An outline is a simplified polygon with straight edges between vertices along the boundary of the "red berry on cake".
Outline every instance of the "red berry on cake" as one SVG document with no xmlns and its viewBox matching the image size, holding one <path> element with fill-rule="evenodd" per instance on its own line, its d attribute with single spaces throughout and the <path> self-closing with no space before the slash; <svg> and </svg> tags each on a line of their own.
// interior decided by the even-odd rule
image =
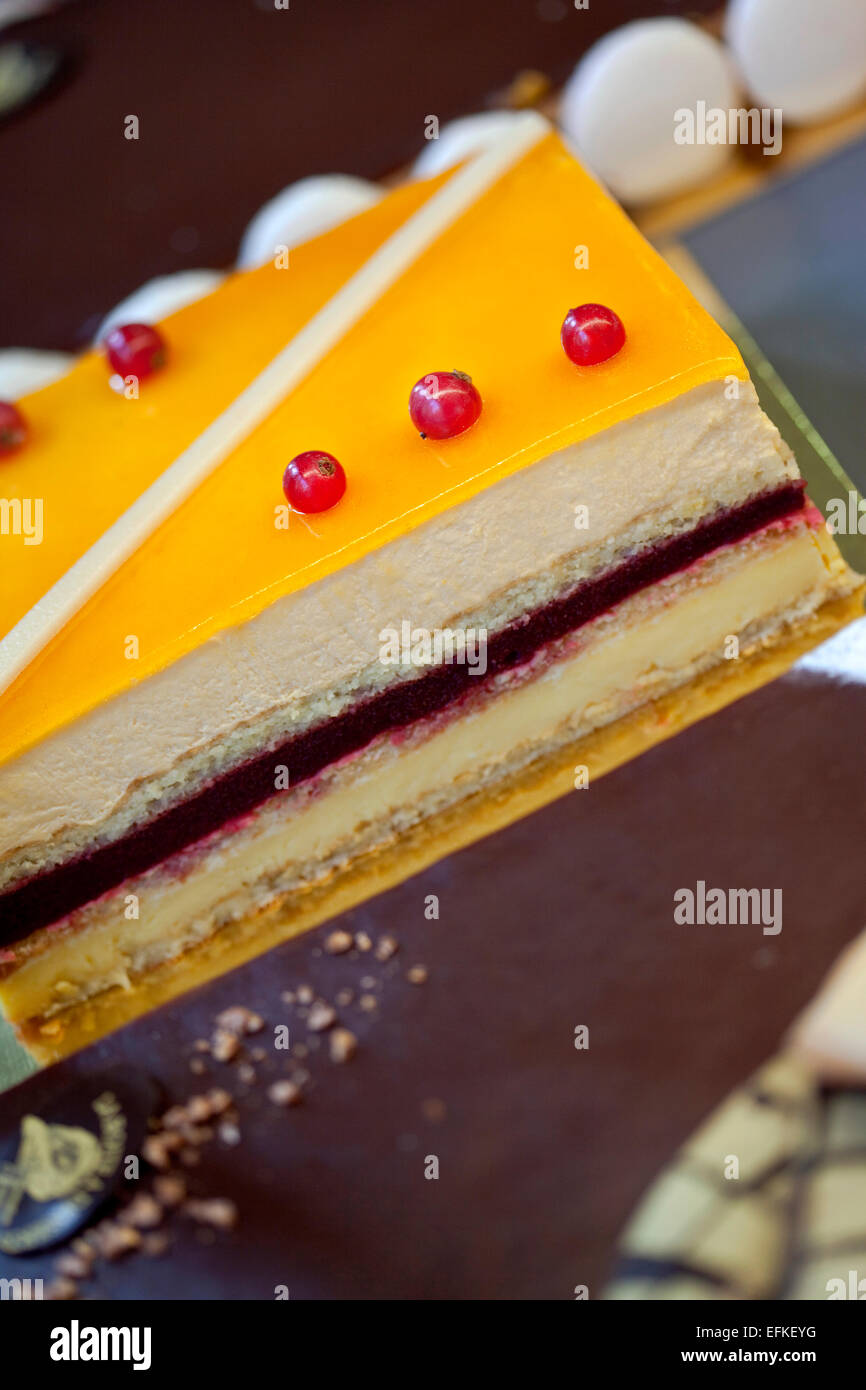
<svg viewBox="0 0 866 1390">
<path fill-rule="evenodd" d="M 27 437 L 27 427 L 23 416 L 16 405 L 8 402 L 0 401 L 0 457 L 11 455 L 24 443 Z"/>
<path fill-rule="evenodd" d="M 141 380 L 147 377 L 164 367 L 167 356 L 166 343 L 158 330 L 149 325 L 132 323 L 116 326 L 109 331 L 104 341 L 106 356 L 114 372 L 123 377 L 134 376 Z"/>
<path fill-rule="evenodd" d="M 482 405 L 481 396 L 468 374 L 456 371 L 428 373 L 412 387 L 409 404 L 410 418 L 423 437 L 439 440 L 456 436 L 471 427 L 480 416 Z"/>
<path fill-rule="evenodd" d="M 624 326 L 616 313 L 603 304 L 588 303 L 569 310 L 561 328 L 561 340 L 564 351 L 572 362 L 581 366 L 590 366 L 598 364 L 614 356 L 623 347 L 626 337 Z"/>
<path fill-rule="evenodd" d="M 302 513 L 314 513 L 328 510 L 340 501 L 346 490 L 346 476 L 343 467 L 335 457 L 325 451 L 307 451 L 296 456 L 289 462 L 283 477 L 283 490 L 291 508 Z"/>
</svg>

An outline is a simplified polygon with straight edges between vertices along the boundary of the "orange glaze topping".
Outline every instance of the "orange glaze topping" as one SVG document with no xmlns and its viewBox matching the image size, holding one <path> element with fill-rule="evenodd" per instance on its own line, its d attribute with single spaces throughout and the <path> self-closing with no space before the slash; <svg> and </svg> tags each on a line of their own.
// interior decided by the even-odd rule
<svg viewBox="0 0 866 1390">
<path fill-rule="evenodd" d="M 134 554 L 0 697 L 0 763 L 225 630 L 250 619 L 276 599 L 324 576 L 544 456 L 708 381 L 747 374 L 736 348 L 621 212 L 551 134 L 539 143 L 435 242 L 277 409 Z M 112 393 L 101 353 L 87 353 L 68 376 L 22 402 L 31 430 L 27 446 L 0 466 L 0 497 L 43 499 L 42 545 L 24 546 L 22 536 L 0 535 L 0 634 L 7 632 L 103 531 L 254 377 L 394 230 L 448 180 L 447 176 L 406 185 L 360 216 L 290 253 L 289 267 L 234 274 L 214 293 L 163 321 L 170 362 L 130 401 Z M 411 384 L 427 372 L 456 368 L 471 374 L 484 400 L 481 419 L 462 435 L 439 443 L 419 438 L 408 417 Z M 277 526 L 283 470 L 294 454 L 323 449 L 339 458 L 349 479 L 346 495 L 332 510 Z M 560 346 L 560 326 L 568 308 L 589 300 L 609 305 L 625 323 L 627 342 L 616 356 L 591 369 L 573 366 Z M 589 268 L 576 268 L 577 247 L 588 249 Z M 130 636 L 137 638 L 138 658 L 126 659 Z"/>
</svg>

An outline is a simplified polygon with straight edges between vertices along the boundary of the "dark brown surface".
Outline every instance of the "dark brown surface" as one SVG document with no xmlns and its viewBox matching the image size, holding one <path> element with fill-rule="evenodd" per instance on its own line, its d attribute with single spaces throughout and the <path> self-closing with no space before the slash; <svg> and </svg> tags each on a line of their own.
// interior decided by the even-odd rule
<svg viewBox="0 0 866 1390">
<path fill-rule="evenodd" d="M 390 965 L 313 953 L 327 929 L 294 941 L 59 1065 L 64 1078 L 117 1062 L 151 1071 L 176 1100 L 205 1084 L 189 1072 L 190 1049 L 223 1005 L 240 1002 L 261 1009 L 270 1024 L 291 1020 L 279 992 L 307 981 L 329 998 L 368 972 L 383 980 L 378 1017 L 341 1011 L 362 1042 L 357 1056 L 342 1068 L 315 1054 L 310 1094 L 298 1109 L 278 1111 L 265 1098 L 265 1079 L 281 1070 L 276 1061 L 261 1065 L 258 1085 L 244 1089 L 233 1068 L 209 1064 L 210 1075 L 240 1095 L 242 1146 L 211 1145 L 192 1178 L 201 1193 L 234 1196 L 242 1213 L 238 1231 L 203 1246 L 184 1222 L 173 1257 L 156 1262 L 138 1256 L 108 1268 L 89 1289 L 101 1297 L 272 1298 L 275 1285 L 288 1285 L 292 1298 L 569 1298 L 579 1282 L 600 1294 L 619 1230 L 638 1196 L 698 1121 L 777 1047 L 781 1034 L 866 916 L 863 852 L 866 687 L 790 675 L 599 782 L 434 867 L 346 917 L 349 928 L 397 934 L 402 950 Z M 757 927 L 681 927 L 673 922 L 673 894 L 701 878 L 712 886 L 782 888 L 784 930 L 769 938 Z M 430 967 L 428 983 L 412 987 L 403 972 L 418 960 Z M 434 1097 L 448 1108 L 439 1124 L 424 1118 L 423 1104 Z M 590 1051 L 575 1051 L 572 1034 L 579 1023 L 590 1026 Z M 440 921 L 424 920 L 427 893 L 440 895 Z M 422 1176 L 427 1154 L 440 1157 L 439 1181 Z M 36 1276 L 49 1262 L 40 1256 L 13 1268 Z M 37 1109 L 41 1078 L 25 1083 Z M 0 1118 L 16 1094 L 0 1099 Z"/>
<path fill-rule="evenodd" d="M 757 495 L 736 507 L 720 508 L 690 530 L 667 537 L 493 634 L 486 644 L 487 676 L 476 676 L 469 664 L 445 664 L 385 689 L 330 720 L 295 736 L 215 778 L 195 795 L 115 841 L 39 875 L 0 894 L 0 945 L 15 943 L 182 850 L 232 822 L 274 797 L 274 766 L 289 766 L 293 786 L 301 785 L 335 763 L 362 750 L 377 737 L 442 712 L 467 697 L 482 694 L 488 681 L 529 662 L 547 646 L 572 633 L 645 587 L 673 575 L 719 547 L 739 541 L 774 521 L 795 519 L 805 505 L 804 484 L 800 480 Z"/>
<path fill-rule="evenodd" d="M 73 4 L 2 33 L 59 47 L 69 56 L 64 80 L 51 93 L 0 126 L 0 156 L 6 193 L 0 227 L 0 258 L 5 280 L 0 345 L 73 349 L 86 343 L 111 306 L 151 276 L 196 266 L 225 267 L 233 262 L 244 226 L 264 201 L 299 177 L 335 171 L 376 178 L 413 158 L 422 145 L 425 116 L 448 118 L 480 109 L 522 69 L 537 68 L 559 82 L 598 35 L 631 17 L 712 10 L 715 0 L 596 0 L 581 12 L 568 0 L 411 0 L 292 0 L 289 9 L 277 11 L 269 0 L 76 0 Z M 129 113 L 140 117 L 140 140 L 124 140 L 123 121 Z"/>
</svg>

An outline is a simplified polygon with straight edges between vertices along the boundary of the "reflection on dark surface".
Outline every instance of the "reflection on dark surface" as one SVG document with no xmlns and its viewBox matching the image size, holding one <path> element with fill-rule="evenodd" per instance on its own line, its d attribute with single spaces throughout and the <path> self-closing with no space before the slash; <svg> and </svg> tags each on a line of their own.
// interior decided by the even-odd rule
<svg viewBox="0 0 866 1390">
<path fill-rule="evenodd" d="M 684 237 L 685 244 L 747 327 L 814 424 L 861 490 L 866 486 L 866 154 L 866 141 L 862 140 L 711 221 Z"/>
</svg>

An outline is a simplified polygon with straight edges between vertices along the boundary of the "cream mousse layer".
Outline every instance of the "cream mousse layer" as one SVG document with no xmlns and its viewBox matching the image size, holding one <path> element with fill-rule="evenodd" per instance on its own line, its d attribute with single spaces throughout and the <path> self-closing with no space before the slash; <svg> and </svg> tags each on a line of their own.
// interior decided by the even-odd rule
<svg viewBox="0 0 866 1390">
<path fill-rule="evenodd" d="M 227 632 L 0 767 L 0 888 L 121 835 L 254 753 L 329 717 L 408 672 L 380 662 L 380 632 L 405 620 L 428 629 L 482 625 L 493 631 L 642 547 L 692 527 L 709 514 L 790 482 L 798 472 L 778 432 L 762 413 L 750 382 L 709 383 L 520 471 L 341 571 L 278 601 L 251 622 Z"/>
<path fill-rule="evenodd" d="M 52 927 L 38 931 L 7 954 L 0 1001 L 12 1022 L 47 1016 L 113 986 L 129 988 L 140 975 L 208 939 L 223 926 L 346 869 L 358 855 L 377 850 L 414 825 L 568 745 L 691 680 L 715 665 L 736 666 L 809 619 L 848 583 L 846 570 L 825 533 L 802 521 L 770 527 L 741 543 L 726 547 L 636 595 L 548 650 L 527 668 L 503 677 L 449 716 L 419 722 L 406 737 L 381 736 L 355 757 L 331 768 L 314 781 L 275 796 L 248 817 L 126 883 Z M 129 893 L 138 898 L 138 920 L 125 918 Z M 725 661 L 734 634 L 739 637 L 739 658 Z"/>
</svg>

